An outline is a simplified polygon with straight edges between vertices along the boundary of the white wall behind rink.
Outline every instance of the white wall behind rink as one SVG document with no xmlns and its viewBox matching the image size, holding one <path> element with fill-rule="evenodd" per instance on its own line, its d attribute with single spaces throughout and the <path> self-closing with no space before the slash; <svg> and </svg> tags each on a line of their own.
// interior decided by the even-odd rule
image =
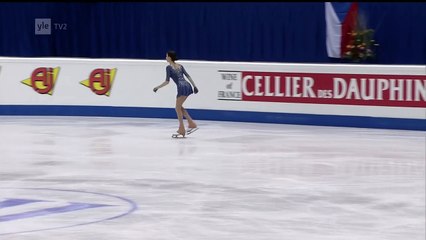
<svg viewBox="0 0 426 240">
<path fill-rule="evenodd" d="M 256 63 L 191 61 L 179 60 L 197 84 L 200 94 L 192 95 L 184 105 L 189 109 L 221 110 L 240 111 L 309 114 L 377 117 L 410 119 L 426 119 L 426 66 L 390 65 L 327 64 Z M 176 95 L 176 85 L 171 81 L 169 85 L 155 93 L 151 90 L 165 80 L 167 62 L 163 60 L 92 59 L 62 58 L 10 58 L 2 57 L 0 61 L 0 105 L 46 105 L 107 106 L 173 108 Z M 327 75 L 347 74 L 348 78 L 352 75 L 365 75 L 369 78 L 376 78 L 373 82 L 366 80 L 366 84 L 373 84 L 376 89 L 371 100 L 356 99 L 360 92 L 361 80 L 351 86 L 349 80 L 346 87 L 350 94 L 340 99 L 333 99 L 331 81 L 324 85 Z M 110 69 L 110 87 L 107 94 L 98 95 L 82 84 L 95 69 Z M 57 74 L 50 93 L 38 93 L 31 85 L 31 76 L 37 68 L 52 68 Z M 35 88 L 46 90 L 46 82 L 42 81 L 44 73 L 39 73 Z M 392 88 L 393 100 L 385 96 L 380 99 L 380 94 L 390 94 Z M 240 95 L 252 94 L 243 99 L 234 92 L 240 92 Z M 95 89 L 106 90 L 96 82 Z M 378 78 L 384 79 L 379 87 L 376 83 Z M 326 92 L 323 98 L 319 98 L 318 92 Z M 264 75 L 255 79 L 255 75 Z M 281 89 L 274 88 L 280 84 Z M 248 74 L 254 76 L 244 78 Z M 335 84 L 334 88 L 342 88 Z M 224 98 L 224 92 L 229 92 Z M 388 78 L 394 77 L 393 82 Z M 115 70 L 115 77 L 111 75 Z M 99 74 L 96 79 L 101 79 Z"/>
</svg>

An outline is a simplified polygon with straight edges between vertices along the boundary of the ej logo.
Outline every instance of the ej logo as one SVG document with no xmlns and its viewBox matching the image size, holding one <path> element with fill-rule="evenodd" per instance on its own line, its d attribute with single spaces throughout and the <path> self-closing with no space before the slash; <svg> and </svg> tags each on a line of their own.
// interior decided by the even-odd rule
<svg viewBox="0 0 426 240">
<path fill-rule="evenodd" d="M 114 80 L 117 69 L 116 68 L 112 69 L 100 69 L 100 68 L 92 71 L 89 76 L 89 79 L 84 80 L 80 82 L 83 85 L 90 88 L 95 94 L 100 95 L 104 95 L 109 96 L 111 92 L 111 88 Z"/>
<path fill-rule="evenodd" d="M 31 77 L 22 81 L 21 82 L 26 85 L 32 87 L 37 93 L 42 94 L 47 94 L 52 95 L 55 84 L 59 70 L 59 67 L 53 68 L 41 67 L 36 69 L 32 72 Z"/>
</svg>

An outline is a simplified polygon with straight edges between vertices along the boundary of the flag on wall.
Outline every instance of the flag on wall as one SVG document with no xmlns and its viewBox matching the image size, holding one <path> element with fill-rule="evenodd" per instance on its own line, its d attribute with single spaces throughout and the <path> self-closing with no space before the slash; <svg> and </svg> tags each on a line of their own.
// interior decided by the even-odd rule
<svg viewBox="0 0 426 240">
<path fill-rule="evenodd" d="M 351 39 L 351 36 L 347 33 L 351 33 L 355 28 L 358 15 L 358 2 L 325 2 L 325 7 L 326 33 L 326 41 L 327 53 L 329 57 L 334 58 L 342 58 L 343 53 L 347 51 L 347 46 Z"/>
</svg>

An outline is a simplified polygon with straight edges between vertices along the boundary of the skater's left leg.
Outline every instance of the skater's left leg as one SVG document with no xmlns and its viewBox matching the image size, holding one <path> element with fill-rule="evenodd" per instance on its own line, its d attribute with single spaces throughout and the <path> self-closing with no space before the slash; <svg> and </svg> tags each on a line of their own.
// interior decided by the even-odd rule
<svg viewBox="0 0 426 240">
<path fill-rule="evenodd" d="M 185 136 L 185 129 L 183 119 L 183 115 L 182 106 L 185 101 L 187 98 L 187 96 L 178 96 L 176 100 L 176 107 L 175 107 L 179 123 L 179 128 L 177 132 L 182 135 Z"/>
</svg>

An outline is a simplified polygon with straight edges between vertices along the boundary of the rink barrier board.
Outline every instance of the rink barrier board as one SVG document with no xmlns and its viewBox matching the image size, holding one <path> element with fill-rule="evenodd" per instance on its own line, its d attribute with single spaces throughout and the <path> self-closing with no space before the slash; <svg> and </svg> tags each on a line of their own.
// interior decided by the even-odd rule
<svg viewBox="0 0 426 240">
<path fill-rule="evenodd" d="M 194 119 L 199 120 L 226 121 L 266 123 L 327 126 L 346 127 L 388 129 L 415 130 L 426 131 L 426 120 L 420 119 L 387 118 L 379 117 L 353 116 L 331 115 L 307 114 L 279 113 L 244 111 L 214 110 L 197 109 L 187 109 Z M 95 106 L 82 106 L 38 105 L 0 105 L 0 115 L 7 116 L 76 116 L 99 117 L 120 117 L 143 118 L 159 118 L 176 119 L 176 113 L 174 108 L 129 107 Z"/>
<path fill-rule="evenodd" d="M 426 66 L 412 65 L 315 64 L 193 61 L 179 60 L 195 81 L 201 93 L 192 95 L 185 105 L 196 119 L 207 120 L 314 125 L 415 130 L 426 130 Z M 167 63 L 163 60 L 95 59 L 63 58 L 12 58 L 0 57 L 0 115 L 94 116 L 164 118 L 177 118 L 173 107 L 176 91 L 173 85 L 154 93 L 152 89 L 164 80 Z"/>
</svg>

